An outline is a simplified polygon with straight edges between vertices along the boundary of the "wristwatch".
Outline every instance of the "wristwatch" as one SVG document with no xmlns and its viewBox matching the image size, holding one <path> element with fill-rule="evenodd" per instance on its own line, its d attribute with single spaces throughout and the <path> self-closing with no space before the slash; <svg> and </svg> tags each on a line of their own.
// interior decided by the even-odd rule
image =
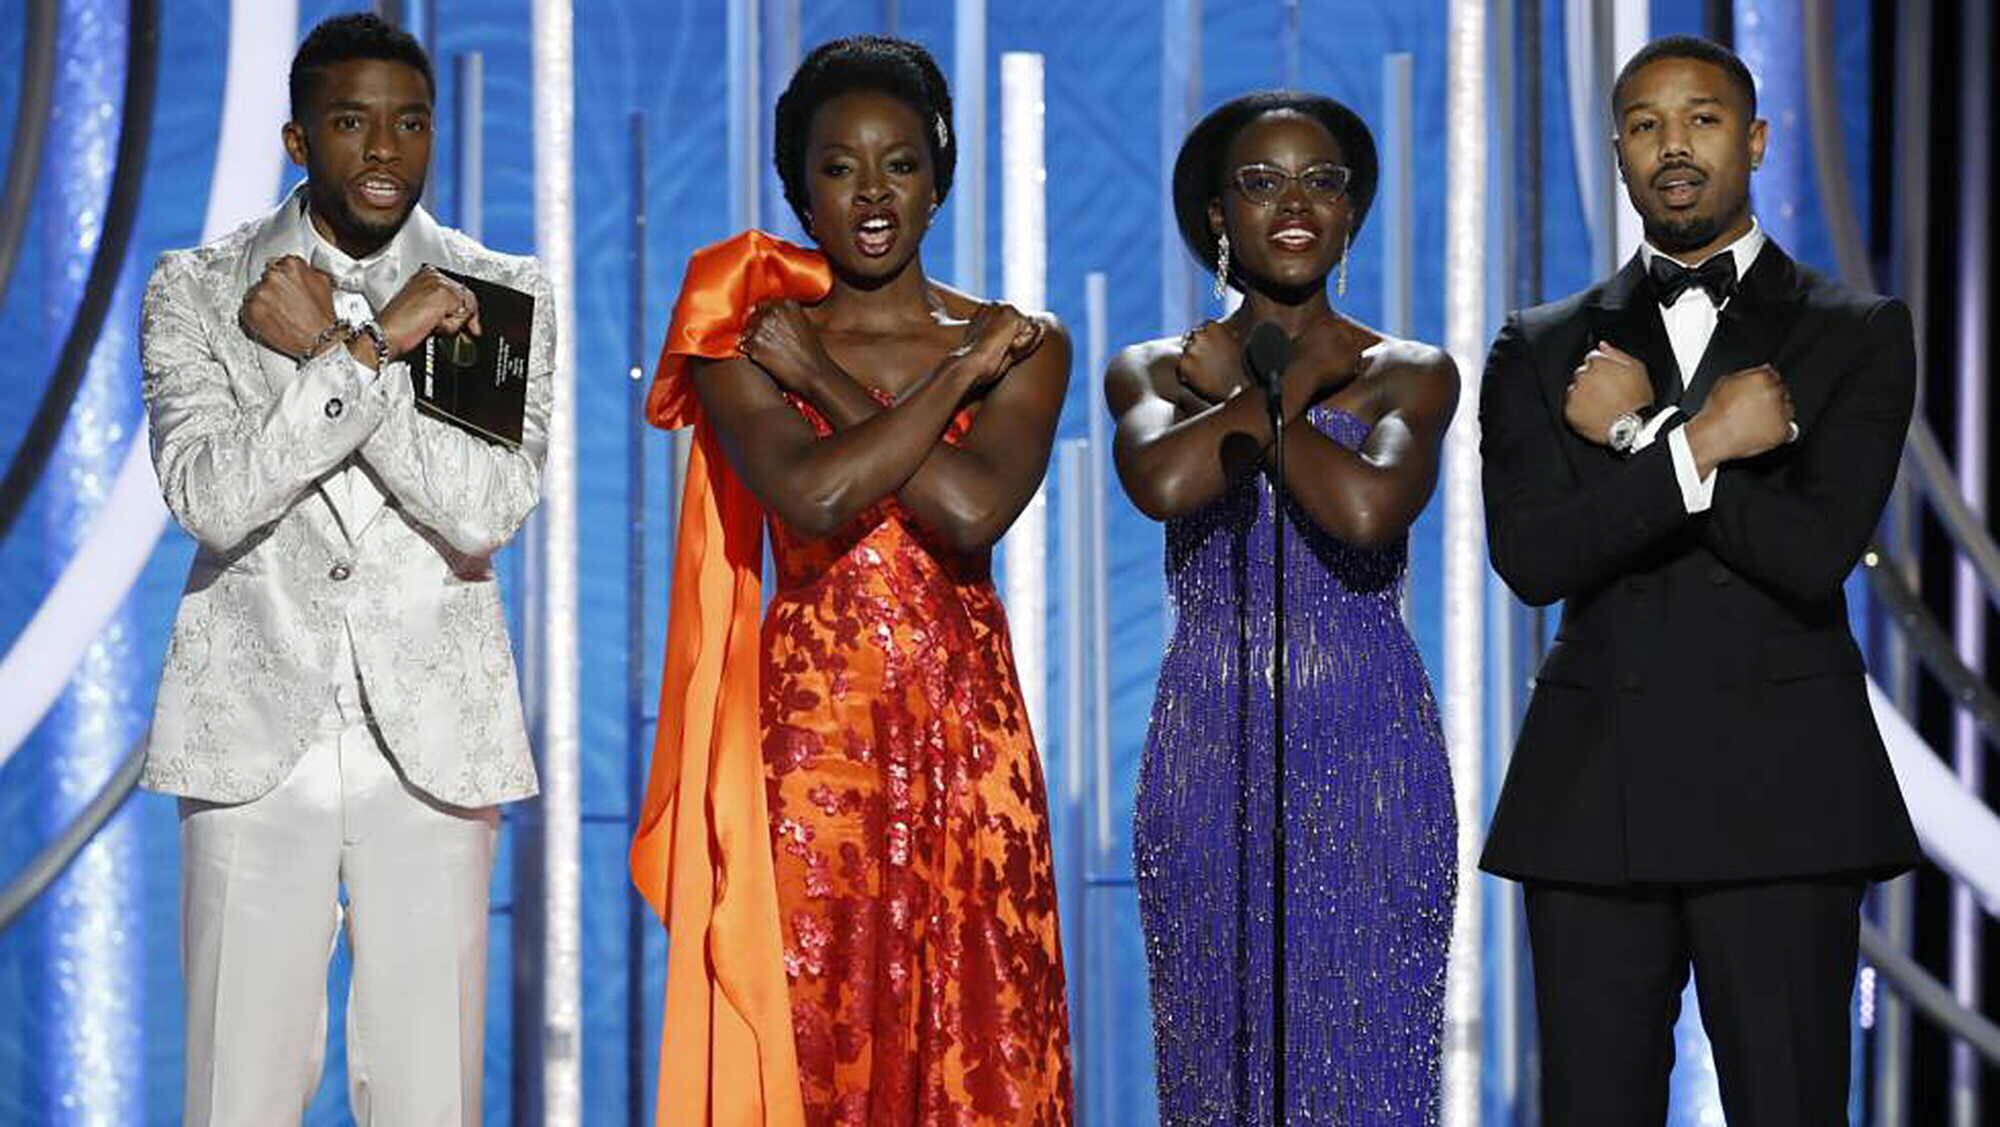
<svg viewBox="0 0 2000 1127">
<path fill-rule="evenodd" d="M 1621 457 L 1629 456 L 1633 451 L 1646 424 L 1658 411 L 1657 407 L 1647 406 L 1634 411 L 1628 411 L 1618 416 L 1609 424 L 1606 444 L 1613 453 Z"/>
</svg>

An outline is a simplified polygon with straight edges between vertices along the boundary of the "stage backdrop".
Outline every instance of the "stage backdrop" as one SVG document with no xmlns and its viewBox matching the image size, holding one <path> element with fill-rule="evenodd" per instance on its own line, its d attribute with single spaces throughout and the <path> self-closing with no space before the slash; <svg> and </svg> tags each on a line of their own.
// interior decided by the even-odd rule
<svg viewBox="0 0 2000 1127">
<path fill-rule="evenodd" d="M 760 9 L 714 2 L 597 1 L 574 5 L 576 434 L 581 712 L 582 1098 L 586 1123 L 631 1123 L 650 1101 L 665 942 L 631 897 L 623 863 L 665 628 L 672 442 L 634 423 L 634 378 L 648 378 L 686 254 L 753 221 L 796 234 L 768 170 L 754 192 L 731 190 L 745 146 L 768 147 L 770 105 L 795 59 L 821 39 L 858 32 L 894 32 L 924 41 L 951 75 L 983 75 L 982 89 L 957 88 L 960 136 L 986 134 L 983 225 L 967 169 L 926 248 L 932 275 L 996 297 L 1003 283 L 1001 54 L 1038 53 L 1045 74 L 1046 304 L 1072 329 L 1078 352 L 1061 437 L 1084 440 L 1102 406 L 1089 329 L 1113 349 L 1219 312 L 1165 217 L 1164 181 L 1179 132 L 1217 101 L 1252 89 L 1289 84 L 1336 95 L 1378 127 L 1387 159 L 1408 158 L 1407 253 L 1390 253 L 1385 203 L 1355 244 L 1345 308 L 1361 319 L 1434 342 L 1443 336 L 1447 1 L 1115 0 L 1057 6 L 1034 0 L 767 0 Z M 139 795 L 48 896 L 0 938 L 0 1123 L 174 1123 L 178 1118 L 180 1053 L 175 812 L 171 800 Z M 1066 552 L 1077 548 L 1060 517 L 1075 480 L 1051 475 L 1044 748 L 1053 788 L 1084 1113 L 1092 1124 L 1154 1121 L 1144 964 L 1130 879 L 1129 818 L 1164 622 L 1160 531 L 1111 488 L 1105 501 L 1104 709 L 1068 714 Z M 231 76 L 231 43 L 285 3 L 165 0 L 142 205 L 106 328 L 55 464 L 0 552 L 0 640 L 18 638 L 90 524 L 140 420 L 135 352 L 137 291 L 158 252 L 199 242 L 212 197 L 245 162 L 219 144 L 227 82 L 276 79 L 304 28 L 349 4 L 301 0 L 293 26 Z M 128 4 L 111 0 L 63 0 L 54 117 L 23 250 L 0 312 L 7 394 L 0 397 L 0 452 L 17 448 L 73 315 L 101 224 L 119 126 Z M 435 213 L 505 251 L 536 251 L 529 0 L 401 3 L 438 62 L 441 135 L 428 198 Z M 172 527 L 69 690 L 16 756 L 0 759 L 0 877 L 14 873 L 94 792 L 143 729 L 190 543 Z M 1596 274 L 1581 215 L 1563 53 L 1565 2 L 1545 0 L 1543 291 L 1558 296 Z M 518 822 L 511 816 L 494 882 L 487 1121 L 517 1123 L 515 980 L 538 969 L 514 950 Z M 1775 91 L 1774 168 L 1759 184 L 1766 222 L 1804 259 L 1830 266 L 1795 96 Z M 1440 507 L 1433 505 L 1413 534 L 1412 620 L 1435 677 L 1442 662 Z M 1867 19 L 1858 1 L 1840 33 L 1850 159 L 1867 151 Z M 308 1123 L 346 1122 L 341 1052 L 345 950 L 334 959 L 327 1076 Z M 1509 1122 L 1521 1092 L 1502 1021 L 1487 1023 L 1486 1120 Z M 1796 90 L 1798 64 L 1780 49 L 1797 5 L 1738 3 L 1779 47 L 1764 64 Z M 1702 3 L 1661 0 L 1632 7 L 1653 32 L 1700 30 Z M 24 0 L 0 0 L 0 73 L 15 74 L 24 50 Z M 1680 1116 L 1697 1123 L 1713 1104 L 1698 1061 L 1684 1070 Z M 500 562 L 520 619 L 521 552 L 510 549 Z M 14 128 L 18 83 L 0 79 L 0 131 Z M 1385 276 L 1408 278 L 1408 308 L 1385 301 Z M 1390 94 L 1395 73 L 1408 73 L 1407 114 Z M 1512 1004 L 1503 983 L 1487 991 L 1493 1014 Z M 1506 266 L 1499 262 L 1491 317 L 1502 312 Z M 1493 3 L 1496 28 L 1512 24 L 1514 4 Z M 1090 276 L 1101 275 L 1101 315 L 1093 322 Z M 277 149 L 275 129 L 241 143 Z M 1488 941 L 1489 963 L 1505 958 L 1505 938 Z M 268 201 L 293 181 L 271 172 Z M 984 8 L 983 31 L 959 20 Z"/>
</svg>

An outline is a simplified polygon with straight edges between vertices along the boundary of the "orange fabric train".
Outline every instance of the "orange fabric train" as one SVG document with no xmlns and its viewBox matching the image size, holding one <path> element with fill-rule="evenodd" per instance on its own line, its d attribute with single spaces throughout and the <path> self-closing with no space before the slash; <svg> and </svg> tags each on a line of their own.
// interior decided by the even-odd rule
<svg viewBox="0 0 2000 1127">
<path fill-rule="evenodd" d="M 818 253 L 752 230 L 694 253 L 689 264 L 647 403 L 648 421 L 662 429 L 695 428 L 680 516 L 659 724 L 640 824 L 629 857 L 635 887 L 667 926 L 671 939 L 656 1122 L 731 1127 L 798 1127 L 804 1120 L 783 952 L 761 749 L 758 685 L 763 509 L 729 467 L 690 383 L 689 359 L 733 356 L 745 319 L 760 302 L 788 298 L 808 303 L 822 299 L 831 287 L 831 271 Z"/>
</svg>

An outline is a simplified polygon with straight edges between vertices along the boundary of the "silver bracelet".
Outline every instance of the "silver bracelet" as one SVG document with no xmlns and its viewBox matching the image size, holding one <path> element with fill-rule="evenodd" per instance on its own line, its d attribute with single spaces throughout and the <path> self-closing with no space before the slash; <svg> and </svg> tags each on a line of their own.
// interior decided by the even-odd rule
<svg viewBox="0 0 2000 1127">
<path fill-rule="evenodd" d="M 385 332 L 375 320 L 372 319 L 350 327 L 348 338 L 350 342 L 356 336 L 366 336 L 375 350 L 378 369 L 389 361 L 390 351 Z"/>
<path fill-rule="evenodd" d="M 295 359 L 302 364 L 314 358 L 337 336 L 349 333 L 349 326 L 342 321 L 336 320 L 320 331 L 309 346 Z"/>
</svg>

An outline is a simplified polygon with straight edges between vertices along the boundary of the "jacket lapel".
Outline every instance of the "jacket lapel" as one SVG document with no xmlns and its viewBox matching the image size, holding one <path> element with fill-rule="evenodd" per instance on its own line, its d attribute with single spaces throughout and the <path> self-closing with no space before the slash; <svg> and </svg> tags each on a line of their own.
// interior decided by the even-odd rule
<svg viewBox="0 0 2000 1127">
<path fill-rule="evenodd" d="M 1690 415 L 1699 410 L 1711 388 L 1720 376 L 1771 361 L 1788 335 L 1801 307 L 1801 292 L 1796 267 L 1774 241 L 1767 241 L 1734 295 L 1720 313 L 1714 335 L 1681 402 L 1682 410 Z"/>
<path fill-rule="evenodd" d="M 266 263 L 283 256 L 304 253 L 295 223 L 303 193 L 302 184 L 273 212 L 267 216 L 249 242 L 240 261 L 237 294 L 240 299 L 262 276 Z M 275 397 L 293 380 L 297 370 L 296 362 L 252 339 L 249 343 L 257 357 L 270 393 Z M 233 309 L 224 312 L 234 329 Z"/>
</svg>

